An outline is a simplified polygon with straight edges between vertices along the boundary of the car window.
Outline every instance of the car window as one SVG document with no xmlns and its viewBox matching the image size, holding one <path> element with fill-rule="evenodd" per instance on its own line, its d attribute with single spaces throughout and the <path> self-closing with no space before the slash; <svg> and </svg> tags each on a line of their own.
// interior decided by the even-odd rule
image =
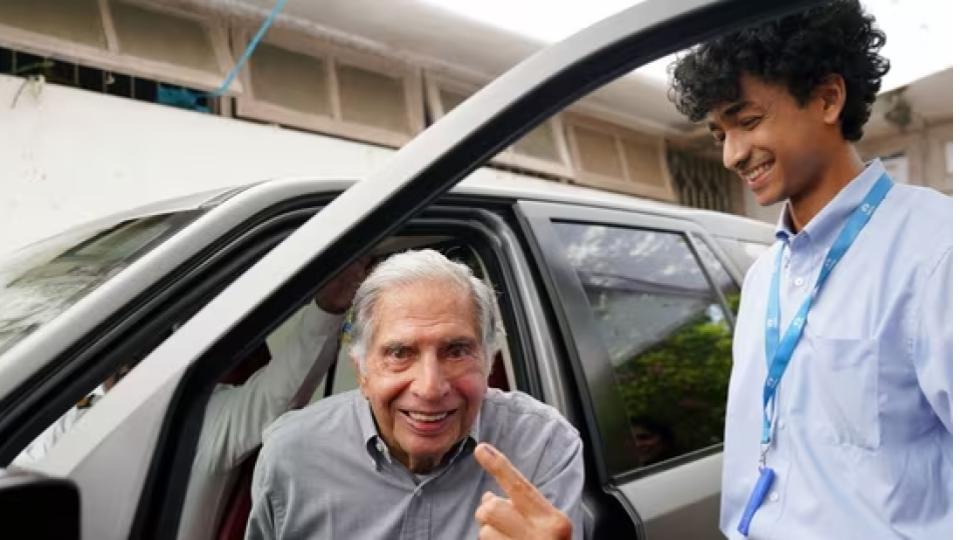
<svg viewBox="0 0 960 540">
<path fill-rule="evenodd" d="M 744 274 L 745 274 L 752 264 L 769 248 L 769 244 L 749 241 L 725 238 L 717 238 L 717 241 L 720 245 L 731 257 Z"/>
<path fill-rule="evenodd" d="M 564 249 L 564 255 L 573 266 L 582 285 L 613 369 L 616 388 L 630 423 L 630 433 L 623 433 L 635 449 L 635 466 L 648 466 L 718 444 L 722 439 L 728 376 L 731 366 L 731 330 L 720 301 L 704 275 L 685 236 L 679 233 L 564 222 L 555 222 L 554 229 Z"/>
<path fill-rule="evenodd" d="M 53 237 L 14 253 L 0 263 L 0 303 L 3 307 L 0 317 L 0 354 L 31 333 L 60 314 L 198 216 L 200 212 L 179 212 L 122 221 L 111 226 L 102 226 Z"/>
<path fill-rule="evenodd" d="M 730 274 L 713 252 L 702 237 L 697 234 L 692 234 L 691 239 L 703 264 L 713 282 L 722 295 L 733 316 L 738 312 L 740 291 L 739 287 Z"/>
</svg>

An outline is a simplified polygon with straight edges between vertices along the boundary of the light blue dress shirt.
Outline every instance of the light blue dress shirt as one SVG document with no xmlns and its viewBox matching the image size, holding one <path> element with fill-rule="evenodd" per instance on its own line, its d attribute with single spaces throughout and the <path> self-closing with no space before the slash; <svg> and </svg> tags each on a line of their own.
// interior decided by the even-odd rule
<svg viewBox="0 0 960 540">
<path fill-rule="evenodd" d="M 750 526 L 750 539 L 949 539 L 952 527 L 952 199 L 929 189 L 896 184 L 821 290 L 810 313 L 806 327 L 775 397 L 774 438 L 766 461 L 777 477 Z M 730 383 L 726 421 L 720 529 L 730 538 L 742 538 L 736 527 L 757 479 L 760 447 L 762 386 L 766 374 L 764 324 L 776 250 L 771 248 L 753 264 L 745 279 L 734 341 L 734 365 Z M 776 234 L 785 243 L 781 283 L 781 333 L 811 290 L 826 254 L 847 219 L 885 169 L 874 160 L 797 234 L 791 233 L 786 207 Z"/>
</svg>

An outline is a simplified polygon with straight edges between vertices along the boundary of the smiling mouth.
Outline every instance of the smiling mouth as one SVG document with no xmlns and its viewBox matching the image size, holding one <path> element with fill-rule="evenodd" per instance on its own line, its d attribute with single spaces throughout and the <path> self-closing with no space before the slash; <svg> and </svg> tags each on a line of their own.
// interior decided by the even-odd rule
<svg viewBox="0 0 960 540">
<path fill-rule="evenodd" d="M 767 161 L 742 173 L 741 174 L 744 179 L 749 182 L 754 182 L 760 178 L 764 174 L 771 170 L 773 165 L 773 161 Z"/>
<path fill-rule="evenodd" d="M 401 413 L 418 423 L 431 424 L 441 422 L 456 412 L 456 410 L 452 410 L 440 412 L 427 412 L 408 410 L 400 410 Z"/>
</svg>

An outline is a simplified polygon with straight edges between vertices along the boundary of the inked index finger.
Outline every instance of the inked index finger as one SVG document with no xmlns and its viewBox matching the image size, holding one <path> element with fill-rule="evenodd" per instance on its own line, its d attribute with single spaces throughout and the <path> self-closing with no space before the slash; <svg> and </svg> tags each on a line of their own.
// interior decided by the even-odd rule
<svg viewBox="0 0 960 540">
<path fill-rule="evenodd" d="M 488 443 L 480 443 L 473 453 L 480 466 L 489 473 L 522 514 L 527 515 L 553 510 L 553 506 L 512 464 L 501 452 Z"/>
</svg>

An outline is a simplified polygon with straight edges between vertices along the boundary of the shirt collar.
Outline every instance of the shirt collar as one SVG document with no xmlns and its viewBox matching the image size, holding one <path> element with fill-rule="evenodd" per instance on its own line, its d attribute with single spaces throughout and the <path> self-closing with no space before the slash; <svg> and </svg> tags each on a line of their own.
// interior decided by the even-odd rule
<svg viewBox="0 0 960 540">
<path fill-rule="evenodd" d="M 832 232 L 838 231 L 844 221 L 858 206 L 880 176 L 886 172 L 882 163 L 878 158 L 868 163 L 864 170 L 851 181 L 823 208 L 811 219 L 799 234 L 805 234 L 810 237 L 812 243 L 831 236 Z M 778 240 L 785 240 L 789 243 L 798 233 L 792 231 L 789 209 L 789 201 L 782 208 L 775 233 Z"/>
<path fill-rule="evenodd" d="M 385 459 L 389 463 L 392 459 L 384 441 L 381 438 L 377 429 L 373 412 L 367 400 L 359 390 L 356 393 L 355 403 L 357 416 L 360 424 L 362 440 L 366 450 L 372 459 L 373 468 L 379 469 L 381 459 Z"/>
<path fill-rule="evenodd" d="M 361 392 L 357 391 L 356 406 L 361 429 L 361 435 L 366 450 L 373 460 L 373 466 L 379 470 L 381 459 L 392 464 L 392 457 L 385 441 L 380 437 L 372 410 L 367 399 L 363 396 Z M 479 441 L 479 426 L 481 414 L 478 414 L 467 437 L 460 441 L 452 459 L 456 459 L 462 454 L 472 452 Z"/>
</svg>

